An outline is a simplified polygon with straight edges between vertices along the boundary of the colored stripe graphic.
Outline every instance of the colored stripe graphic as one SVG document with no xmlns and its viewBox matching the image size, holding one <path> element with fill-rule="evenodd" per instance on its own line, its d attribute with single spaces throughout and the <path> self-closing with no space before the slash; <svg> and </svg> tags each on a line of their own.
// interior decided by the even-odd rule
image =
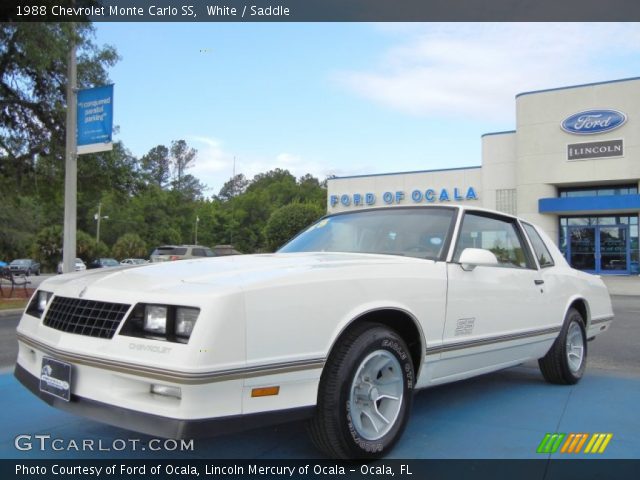
<svg viewBox="0 0 640 480">
<path fill-rule="evenodd" d="M 579 453 L 583 446 L 589 436 L 588 434 L 580 433 L 572 433 L 568 435 L 568 436 L 560 452 L 561 453 Z"/>
<path fill-rule="evenodd" d="M 603 454 L 614 435 L 611 433 L 596 433 L 592 434 L 584 433 L 571 433 L 567 434 L 561 433 L 547 433 L 537 448 L 537 453 L 548 454 L 556 453 L 560 447 L 559 453 L 568 454 L 580 454 L 586 442 L 586 447 L 583 452 L 586 454 Z"/>
<path fill-rule="evenodd" d="M 610 433 L 594 433 L 586 448 L 584 453 L 596 453 L 600 454 L 604 452 L 608 445 L 613 435 Z"/>
<path fill-rule="evenodd" d="M 565 438 L 566 434 L 562 433 L 561 434 L 553 433 L 555 434 L 547 433 L 538 447 L 537 453 L 555 453 L 560 445 L 561 441 Z"/>
</svg>

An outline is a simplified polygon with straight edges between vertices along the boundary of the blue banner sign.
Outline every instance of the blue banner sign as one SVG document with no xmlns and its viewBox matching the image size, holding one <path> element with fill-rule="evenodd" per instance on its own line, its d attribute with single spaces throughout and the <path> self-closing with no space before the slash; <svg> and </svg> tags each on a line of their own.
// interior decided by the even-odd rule
<svg viewBox="0 0 640 480">
<path fill-rule="evenodd" d="M 610 131 L 620 127 L 626 122 L 627 117 L 624 113 L 614 110 L 590 110 L 574 114 L 568 117 L 561 123 L 561 127 L 565 132 L 582 135 L 589 135 L 602 133 Z"/>
<path fill-rule="evenodd" d="M 113 85 L 105 86 L 81 90 L 77 94 L 77 136 L 78 154 L 98 152 L 112 149 L 113 116 Z"/>
<path fill-rule="evenodd" d="M 393 192 L 389 191 L 384 192 L 381 197 L 382 203 L 386 205 L 399 204 L 410 202 L 417 204 L 422 203 L 427 203 L 478 200 L 478 195 L 474 187 L 470 186 L 465 190 L 456 187 L 450 190 L 444 188 L 439 190 L 431 189 L 421 190 L 415 189 L 407 196 L 404 191 L 397 191 Z M 338 205 L 345 207 L 356 206 L 373 206 L 377 204 L 379 200 L 375 193 L 361 193 L 334 195 L 329 196 L 330 207 L 334 207 Z"/>
</svg>

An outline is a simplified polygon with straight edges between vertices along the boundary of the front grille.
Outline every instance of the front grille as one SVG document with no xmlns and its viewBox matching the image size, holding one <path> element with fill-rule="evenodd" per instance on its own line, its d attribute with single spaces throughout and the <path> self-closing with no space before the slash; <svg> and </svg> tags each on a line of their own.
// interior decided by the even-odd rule
<svg viewBox="0 0 640 480">
<path fill-rule="evenodd" d="M 101 338 L 112 338 L 118 326 L 129 309 L 131 305 L 63 297 L 54 297 L 50 305 L 44 320 L 44 325 L 62 331 L 75 334 Z"/>
</svg>

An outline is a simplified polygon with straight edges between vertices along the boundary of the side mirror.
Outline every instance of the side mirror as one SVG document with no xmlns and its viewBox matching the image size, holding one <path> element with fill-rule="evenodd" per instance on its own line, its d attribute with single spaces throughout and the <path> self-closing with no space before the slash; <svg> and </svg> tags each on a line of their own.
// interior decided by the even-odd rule
<svg viewBox="0 0 640 480">
<path fill-rule="evenodd" d="M 463 270 L 468 271 L 472 271 L 477 266 L 493 266 L 498 265 L 498 260 L 494 253 L 486 249 L 470 248 L 465 248 L 459 258 L 459 262 Z"/>
</svg>

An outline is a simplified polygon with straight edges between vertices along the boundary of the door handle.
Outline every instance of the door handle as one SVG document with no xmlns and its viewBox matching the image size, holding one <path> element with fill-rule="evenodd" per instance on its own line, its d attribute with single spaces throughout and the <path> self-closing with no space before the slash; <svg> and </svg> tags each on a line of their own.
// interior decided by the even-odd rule
<svg viewBox="0 0 640 480">
<path fill-rule="evenodd" d="M 534 280 L 535 285 L 540 285 L 544 284 L 544 280 L 543 280 L 538 279 Z"/>
</svg>

